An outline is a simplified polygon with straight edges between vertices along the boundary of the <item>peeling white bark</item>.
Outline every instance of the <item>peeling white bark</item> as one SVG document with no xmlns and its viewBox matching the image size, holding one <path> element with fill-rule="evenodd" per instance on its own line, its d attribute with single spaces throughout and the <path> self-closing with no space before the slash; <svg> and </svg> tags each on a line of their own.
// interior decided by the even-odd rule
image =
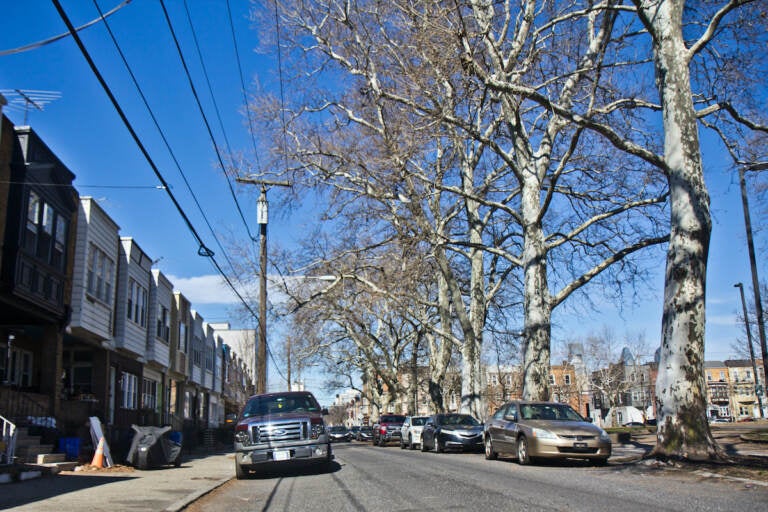
<svg viewBox="0 0 768 512">
<path fill-rule="evenodd" d="M 704 377 L 705 301 L 706 272 L 711 226 L 708 191 L 704 182 L 697 124 L 690 85 L 689 56 L 682 34 L 682 19 L 684 2 L 677 0 L 635 0 L 642 20 L 652 35 L 657 81 L 663 107 L 664 149 L 670 190 L 671 228 L 666 267 L 660 367 L 656 385 L 658 426 L 656 454 L 694 459 L 707 459 L 717 455 L 717 447 L 706 422 L 706 395 Z"/>
</svg>

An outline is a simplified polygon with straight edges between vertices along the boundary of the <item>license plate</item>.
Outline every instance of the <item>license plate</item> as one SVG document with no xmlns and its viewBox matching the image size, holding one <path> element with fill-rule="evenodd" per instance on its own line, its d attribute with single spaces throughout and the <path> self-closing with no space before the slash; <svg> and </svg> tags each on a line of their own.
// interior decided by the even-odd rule
<svg viewBox="0 0 768 512">
<path fill-rule="evenodd" d="M 290 451 L 286 450 L 282 450 L 278 451 L 274 451 L 273 454 L 273 460 L 278 461 L 290 460 Z"/>
<path fill-rule="evenodd" d="M 575 442 L 573 446 L 575 447 L 573 448 L 587 448 L 587 443 L 583 442 Z"/>
</svg>

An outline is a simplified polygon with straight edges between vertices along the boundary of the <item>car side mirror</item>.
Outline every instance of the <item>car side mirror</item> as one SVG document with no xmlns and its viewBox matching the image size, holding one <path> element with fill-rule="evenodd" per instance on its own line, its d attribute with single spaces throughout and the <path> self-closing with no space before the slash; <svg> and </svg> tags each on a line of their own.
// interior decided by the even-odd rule
<svg viewBox="0 0 768 512">
<path fill-rule="evenodd" d="M 586 417 L 585 420 L 586 422 L 593 423 L 593 418 L 591 417 Z"/>
<path fill-rule="evenodd" d="M 323 407 L 321 410 L 321 414 L 324 415 L 329 415 L 329 410 L 327 408 Z"/>
<path fill-rule="evenodd" d="M 516 422 L 518 421 L 518 417 L 516 412 L 515 412 L 505 415 L 505 419 L 509 421 Z"/>
</svg>

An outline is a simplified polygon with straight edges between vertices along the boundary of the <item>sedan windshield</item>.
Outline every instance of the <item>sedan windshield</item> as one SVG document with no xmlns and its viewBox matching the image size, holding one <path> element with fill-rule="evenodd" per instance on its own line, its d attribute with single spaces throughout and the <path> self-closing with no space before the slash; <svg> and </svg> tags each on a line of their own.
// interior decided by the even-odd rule
<svg viewBox="0 0 768 512">
<path fill-rule="evenodd" d="M 453 425 L 476 426 L 480 423 L 473 417 L 469 415 L 456 414 L 444 415 L 438 420 L 441 425 Z"/>
<path fill-rule="evenodd" d="M 521 418 L 525 420 L 544 420 L 567 421 L 584 421 L 584 419 L 574 410 L 569 406 L 564 404 L 524 404 L 520 406 L 521 412 Z"/>
</svg>

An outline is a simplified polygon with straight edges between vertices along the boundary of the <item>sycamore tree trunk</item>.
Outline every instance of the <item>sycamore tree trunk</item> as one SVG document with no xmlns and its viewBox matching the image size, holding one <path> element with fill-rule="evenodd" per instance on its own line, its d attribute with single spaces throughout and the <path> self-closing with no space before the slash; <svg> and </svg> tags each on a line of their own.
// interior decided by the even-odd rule
<svg viewBox="0 0 768 512">
<path fill-rule="evenodd" d="M 470 270 L 469 331 L 465 332 L 464 341 L 461 352 L 462 356 L 462 371 L 461 412 L 472 415 L 479 419 L 484 419 L 487 415 L 483 382 L 482 360 L 481 362 L 483 335 L 486 318 L 485 272 L 484 263 L 484 251 L 478 248 L 482 246 L 482 225 L 478 201 L 466 198 L 465 205 L 469 229 L 470 251 Z M 466 166 L 464 174 L 465 189 L 470 189 L 473 176 L 472 167 Z"/>
<path fill-rule="evenodd" d="M 661 351 L 656 391 L 658 425 L 655 455 L 696 460 L 717 459 L 721 454 L 711 434 L 706 418 L 706 395 L 704 375 L 705 305 L 706 271 L 711 228 L 708 192 L 704 183 L 698 131 L 691 90 L 689 65 L 690 55 L 683 38 L 682 30 L 683 0 L 635 0 L 641 19 L 652 35 L 656 78 L 662 104 L 664 136 L 664 157 L 667 167 L 670 195 L 671 227 L 666 266 Z"/>
<path fill-rule="evenodd" d="M 546 249 L 540 214 L 539 180 L 529 174 L 523 182 L 522 213 L 524 221 L 524 243 L 523 260 L 524 282 L 524 332 L 523 367 L 523 398 L 527 400 L 548 400 L 550 395 L 549 384 L 550 358 L 551 312 L 547 274 Z"/>
</svg>

